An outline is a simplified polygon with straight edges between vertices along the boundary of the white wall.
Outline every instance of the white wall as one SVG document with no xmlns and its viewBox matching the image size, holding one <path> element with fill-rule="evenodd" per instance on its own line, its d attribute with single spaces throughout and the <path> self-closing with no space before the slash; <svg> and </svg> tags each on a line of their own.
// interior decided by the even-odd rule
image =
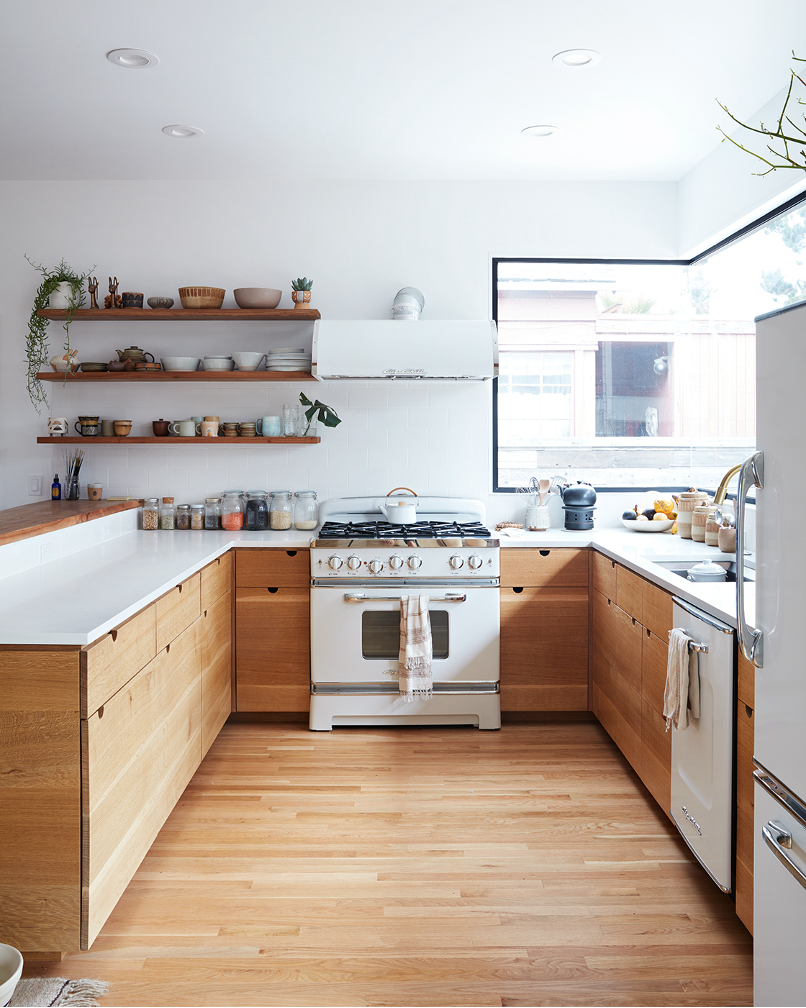
<svg viewBox="0 0 806 1008">
<path fill-rule="evenodd" d="M 704 250 L 748 223 L 806 189 L 806 173 L 798 170 L 778 170 L 764 177 L 754 174 L 767 169 L 763 163 L 725 139 L 715 149 L 679 181 L 679 255 L 688 258 Z M 745 120 L 753 127 L 764 121 L 768 126 L 779 118 L 786 92 L 782 91 L 760 110 Z M 765 154 L 764 138 L 739 128 L 730 135 L 748 149 Z M 715 122 L 720 121 L 728 130 L 731 120 L 715 106 Z M 793 99 L 790 109 L 796 117 L 799 113 Z"/>
<path fill-rule="evenodd" d="M 386 317 L 394 294 L 404 284 L 423 289 L 428 318 L 478 318 L 490 316 L 490 255 L 666 258 L 677 255 L 676 188 L 674 183 L 468 182 L 233 183 L 221 182 L 9 182 L 0 184 L 3 232 L 0 266 L 0 426 L 3 430 L 1 508 L 28 503 L 26 474 L 62 472 L 61 453 L 34 443 L 48 415 L 130 417 L 144 434 L 151 419 L 214 413 L 225 419 L 247 419 L 272 411 L 304 390 L 339 409 L 345 423 L 324 435 L 320 446 L 88 446 L 83 480 L 102 481 L 107 493 L 175 495 L 178 501 L 196 501 L 230 487 L 313 488 L 324 494 L 381 493 L 401 483 L 422 491 L 487 495 L 490 489 L 490 387 L 377 385 L 147 385 L 50 386 L 52 409 L 38 417 L 25 396 L 24 335 L 38 276 L 23 258 L 23 253 L 51 265 L 63 257 L 81 272 L 94 264 L 103 289 L 109 274 L 118 276 L 122 289 L 175 296 L 178 285 L 278 286 L 287 292 L 281 305 L 290 307 L 290 279 L 304 273 L 314 278 L 313 303 L 325 316 L 339 318 Z M 257 323 L 101 323 L 74 324 L 72 341 L 83 360 L 109 360 L 117 348 L 136 343 L 157 355 L 304 345 L 310 338 L 310 324 L 285 322 L 270 330 Z M 50 324 L 53 352 L 61 346 L 61 329 Z"/>
</svg>

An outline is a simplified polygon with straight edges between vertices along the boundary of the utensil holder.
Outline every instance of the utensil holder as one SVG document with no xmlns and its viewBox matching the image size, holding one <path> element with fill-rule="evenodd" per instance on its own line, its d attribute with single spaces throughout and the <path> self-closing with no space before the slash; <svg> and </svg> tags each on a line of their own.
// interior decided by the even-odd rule
<svg viewBox="0 0 806 1008">
<path fill-rule="evenodd" d="M 527 507 L 524 523 L 524 528 L 529 531 L 544 531 L 550 529 L 550 515 L 548 505 L 532 505 Z"/>
</svg>

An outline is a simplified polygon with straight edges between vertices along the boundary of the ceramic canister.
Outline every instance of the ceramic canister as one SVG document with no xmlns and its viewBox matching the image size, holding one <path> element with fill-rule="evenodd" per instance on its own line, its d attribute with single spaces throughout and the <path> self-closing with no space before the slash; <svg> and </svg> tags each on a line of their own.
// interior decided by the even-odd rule
<svg viewBox="0 0 806 1008">
<path fill-rule="evenodd" d="M 683 538 L 692 538 L 691 525 L 692 527 L 692 517 L 695 507 L 704 504 L 708 498 L 706 492 L 694 491 L 680 493 L 678 500 L 678 516 L 677 520 L 678 528 L 678 535 Z"/>
<path fill-rule="evenodd" d="M 721 524 L 714 520 L 714 513 L 716 509 L 712 512 L 708 515 L 705 527 L 705 544 L 708 546 L 718 547 L 719 543 L 719 537 L 718 535 Z"/>
<path fill-rule="evenodd" d="M 691 533 L 692 540 L 705 543 L 706 539 L 706 525 L 710 516 L 712 516 L 717 507 L 713 505 L 700 505 L 695 508 L 692 514 Z"/>
</svg>

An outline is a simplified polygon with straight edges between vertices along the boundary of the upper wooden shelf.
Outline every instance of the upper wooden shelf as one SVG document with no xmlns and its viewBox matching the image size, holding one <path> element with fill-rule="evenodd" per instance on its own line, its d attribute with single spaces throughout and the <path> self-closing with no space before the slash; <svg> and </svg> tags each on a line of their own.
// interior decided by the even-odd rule
<svg viewBox="0 0 806 1008">
<path fill-rule="evenodd" d="M 303 321 L 320 319 L 321 315 L 317 309 L 191 309 L 173 308 L 169 309 L 125 309 L 78 309 L 73 313 L 72 321 L 121 321 L 125 320 L 144 321 L 237 321 L 271 321 L 290 320 Z M 66 310 L 46 309 L 39 309 L 37 315 L 52 320 L 64 320 L 67 316 Z"/>
<path fill-rule="evenodd" d="M 308 372 L 288 371 L 279 372 L 259 371 L 212 371 L 162 371 L 80 372 L 66 375 L 67 381 L 92 382 L 309 382 L 317 380 Z M 65 372 L 42 372 L 37 375 L 38 379 L 43 381 L 64 382 Z"/>
</svg>

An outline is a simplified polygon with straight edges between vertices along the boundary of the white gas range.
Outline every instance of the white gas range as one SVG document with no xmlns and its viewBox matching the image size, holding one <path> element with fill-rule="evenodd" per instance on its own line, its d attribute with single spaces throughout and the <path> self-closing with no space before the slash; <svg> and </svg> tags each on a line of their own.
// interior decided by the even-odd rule
<svg viewBox="0 0 806 1008">
<path fill-rule="evenodd" d="M 311 545 L 311 730 L 331 730 L 334 725 L 384 725 L 471 724 L 487 730 L 500 728 L 499 675 L 499 543 L 484 526 L 485 506 L 472 498 L 418 497 L 416 523 L 396 524 L 385 521 L 376 498 L 356 497 L 324 501 L 320 508 L 321 531 Z M 433 695 L 427 700 L 404 702 L 398 691 L 398 662 L 401 595 L 428 593 L 433 649 Z"/>
</svg>

